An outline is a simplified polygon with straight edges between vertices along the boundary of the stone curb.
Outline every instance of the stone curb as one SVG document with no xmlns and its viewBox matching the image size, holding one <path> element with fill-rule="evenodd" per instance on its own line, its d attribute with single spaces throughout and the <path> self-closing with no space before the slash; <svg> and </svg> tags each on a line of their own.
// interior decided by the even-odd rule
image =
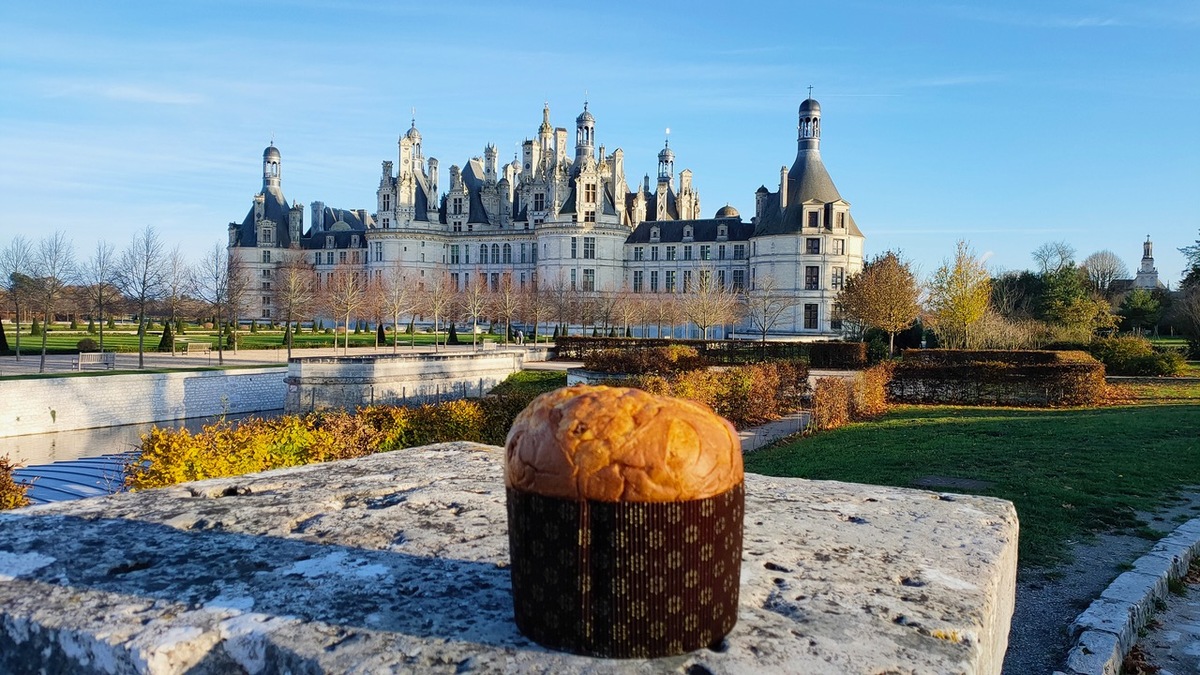
<svg viewBox="0 0 1200 675">
<path fill-rule="evenodd" d="M 1145 626 L 1154 612 L 1156 603 L 1167 598 L 1169 580 L 1184 577 L 1193 558 L 1200 554 L 1200 517 L 1183 524 L 1158 542 L 1133 564 L 1132 569 L 1118 576 L 1067 629 L 1075 644 L 1068 654 L 1065 671 L 1055 675 L 1119 675 L 1122 662 L 1137 640 L 1139 630 Z"/>
</svg>

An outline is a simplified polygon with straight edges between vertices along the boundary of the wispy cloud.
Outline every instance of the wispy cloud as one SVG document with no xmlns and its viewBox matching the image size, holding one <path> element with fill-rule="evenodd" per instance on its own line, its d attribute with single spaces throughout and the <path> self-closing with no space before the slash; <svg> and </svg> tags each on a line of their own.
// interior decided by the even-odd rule
<svg viewBox="0 0 1200 675">
<path fill-rule="evenodd" d="M 127 83 L 46 82 L 43 86 L 43 91 L 46 96 L 52 98 L 92 98 L 97 97 L 119 102 L 180 106 L 198 105 L 206 102 L 206 98 L 200 94 L 146 85 Z"/>
</svg>

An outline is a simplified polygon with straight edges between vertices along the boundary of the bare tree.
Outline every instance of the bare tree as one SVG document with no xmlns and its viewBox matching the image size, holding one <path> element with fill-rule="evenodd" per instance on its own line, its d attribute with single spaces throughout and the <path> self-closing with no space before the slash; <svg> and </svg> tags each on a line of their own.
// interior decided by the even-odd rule
<svg viewBox="0 0 1200 675">
<path fill-rule="evenodd" d="M 324 304 L 334 318 L 334 345 L 335 351 L 337 346 L 337 325 L 339 318 L 343 319 L 345 334 L 343 338 L 343 355 L 348 353 L 349 326 L 351 317 L 367 301 L 367 282 L 365 273 L 360 271 L 358 266 L 340 265 L 335 268 L 324 289 Z"/>
<path fill-rule="evenodd" d="M 1125 264 L 1115 253 L 1109 250 L 1102 250 L 1091 254 L 1084 259 L 1082 266 L 1091 284 L 1096 291 L 1106 296 L 1110 294 L 1112 282 L 1118 279 L 1126 278 L 1129 273 Z"/>
<path fill-rule="evenodd" d="M 1075 248 L 1064 241 L 1044 243 L 1032 252 L 1032 256 L 1039 267 L 1043 275 L 1057 273 L 1074 262 Z"/>
<path fill-rule="evenodd" d="M 39 372 L 45 372 L 47 337 L 54 315 L 55 306 L 63 299 L 76 271 L 76 267 L 72 243 L 62 231 L 57 232 L 40 240 L 33 258 L 34 298 L 36 305 L 43 317 L 43 328 Z"/>
<path fill-rule="evenodd" d="M 129 246 L 123 251 L 117 269 L 118 285 L 124 294 L 134 302 L 138 317 L 138 369 L 144 368 L 144 350 L 146 319 L 146 310 L 150 303 L 161 295 L 164 289 L 166 278 L 166 271 L 163 242 L 155 229 L 149 225 L 135 234 Z"/>
<path fill-rule="evenodd" d="M 648 295 L 645 305 L 646 309 L 645 315 L 647 320 L 653 322 L 656 327 L 656 338 L 662 338 L 663 324 L 672 326 L 672 337 L 673 335 L 673 328 L 680 315 L 679 301 L 674 293 L 665 292 L 663 293 L 655 293 Z"/>
<path fill-rule="evenodd" d="M 615 294 L 614 315 L 622 324 L 622 336 L 630 334 L 630 326 L 640 322 L 645 312 L 645 304 L 641 295 L 633 292 L 626 286 Z"/>
<path fill-rule="evenodd" d="M 104 352 L 105 309 L 121 296 L 115 285 L 117 277 L 117 260 L 114 245 L 102 240 L 97 243 L 94 253 L 81 269 L 81 281 L 87 289 L 88 303 L 92 309 L 96 310 L 100 351 Z"/>
<path fill-rule="evenodd" d="M 775 278 L 770 275 L 762 275 L 756 281 L 753 289 L 746 293 L 744 299 L 744 312 L 751 326 L 760 334 L 764 348 L 769 333 L 796 304 L 795 298 L 783 292 Z"/>
<path fill-rule="evenodd" d="M 13 238 L 5 249 L 0 252 L 0 284 L 3 284 L 14 310 L 15 318 L 15 341 L 16 359 L 20 361 L 21 353 L 20 345 L 22 312 L 27 310 L 30 297 L 34 259 L 33 247 L 27 239 L 18 235 Z"/>
<path fill-rule="evenodd" d="M 709 329 L 714 326 L 724 325 L 735 321 L 738 314 L 738 296 L 720 285 L 713 270 L 709 268 L 697 269 L 697 279 L 690 291 L 682 296 L 680 306 L 683 317 L 695 325 L 701 333 L 701 339 L 707 340 Z"/>
<path fill-rule="evenodd" d="M 392 318 L 393 330 L 392 353 L 396 353 L 399 334 L 399 324 L 401 315 L 411 315 L 417 311 L 419 304 L 419 299 L 416 293 L 411 280 L 403 268 L 401 261 L 396 259 L 382 277 L 379 291 L 381 304 L 384 313 Z M 410 336 L 414 341 L 416 336 Z"/>
<path fill-rule="evenodd" d="M 466 283 L 457 291 L 455 303 L 457 309 L 460 314 L 471 321 L 472 329 L 472 347 L 473 351 L 477 349 L 477 331 L 480 320 L 488 313 L 491 299 L 486 278 L 486 274 L 477 268 L 472 276 L 473 280 Z"/>
<path fill-rule="evenodd" d="M 448 273 L 434 273 L 420 289 L 421 305 L 424 311 L 433 317 L 433 328 L 435 352 L 438 351 L 438 334 L 439 320 L 451 311 L 454 300 L 455 292 Z"/>
<path fill-rule="evenodd" d="M 214 244 L 191 270 L 191 292 L 212 311 L 216 323 L 217 333 L 218 364 L 223 364 L 224 341 L 222 337 L 222 328 L 226 317 L 225 312 L 227 305 L 229 282 L 229 265 L 227 252 L 218 244 Z"/>
<path fill-rule="evenodd" d="M 558 325 L 565 335 L 572 314 L 575 290 L 569 286 L 561 270 L 558 275 L 545 288 L 549 296 L 553 315 Z"/>
<path fill-rule="evenodd" d="M 492 308 L 496 315 L 504 321 L 504 344 L 508 345 L 512 321 L 522 308 L 523 295 L 513 281 L 511 272 L 506 272 L 501 275 L 500 285 L 492 297 Z"/>
<path fill-rule="evenodd" d="M 272 288 L 275 306 L 281 313 L 285 323 L 285 338 L 288 360 L 292 357 L 293 339 L 292 322 L 303 316 L 313 302 L 315 295 L 315 269 L 302 255 L 285 255 L 284 262 L 275 270 Z"/>
<path fill-rule="evenodd" d="M 173 327 L 186 302 L 190 283 L 191 270 L 180 248 L 176 245 L 164 262 L 162 304 L 166 314 L 168 324 Z M 173 337 L 171 347 L 174 354 Z M 164 326 L 164 336 L 168 331 Z"/>
<path fill-rule="evenodd" d="M 535 284 L 531 284 L 524 292 L 522 304 L 527 321 L 532 321 L 534 344 L 537 345 L 538 332 L 541 321 L 549 316 L 552 310 L 551 295 L 549 290 Z"/>
</svg>

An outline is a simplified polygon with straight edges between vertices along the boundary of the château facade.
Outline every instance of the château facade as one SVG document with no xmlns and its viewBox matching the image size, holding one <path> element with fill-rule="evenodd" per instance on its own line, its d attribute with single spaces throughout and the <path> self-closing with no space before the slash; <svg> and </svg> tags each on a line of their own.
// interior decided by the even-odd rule
<svg viewBox="0 0 1200 675">
<path fill-rule="evenodd" d="M 778 190 L 757 189 L 754 216 L 747 222 L 729 205 L 704 219 L 690 169 L 675 173 L 675 156 L 668 142 L 658 154 L 657 175 L 631 187 L 626 181 L 624 152 L 594 145 L 596 120 L 586 104 L 576 119 L 573 145 L 565 128 L 552 126 L 547 105 L 534 138 L 523 141 L 520 157 L 501 165 L 494 145 L 461 166 L 451 165 L 444 189 L 439 184 L 439 161 L 424 154 L 423 139 L 415 123 L 399 138 L 396 161 L 383 161 L 374 209 L 337 209 L 313 201 L 309 228 L 303 230 L 304 210 L 297 202 L 289 206 L 281 190 L 281 155 L 272 143 L 263 154 L 263 186 L 243 222 L 229 224 L 229 250 L 253 276 L 262 296 L 248 318 L 274 318 L 271 284 L 277 267 L 291 255 L 313 264 L 320 285 L 348 267 L 372 280 L 401 271 L 422 285 L 444 277 L 454 288 L 484 282 L 495 288 L 508 279 L 516 288 L 564 288 L 584 293 L 690 293 L 702 282 L 740 293 L 762 293 L 768 287 L 788 305 L 770 332 L 779 338 L 824 339 L 840 336 L 841 329 L 832 304 L 846 277 L 862 268 L 864 239 L 820 157 L 821 115 L 819 103 L 810 98 L 800 105 L 796 159 L 780 169 Z M 734 331 L 750 336 L 745 324 Z"/>
</svg>

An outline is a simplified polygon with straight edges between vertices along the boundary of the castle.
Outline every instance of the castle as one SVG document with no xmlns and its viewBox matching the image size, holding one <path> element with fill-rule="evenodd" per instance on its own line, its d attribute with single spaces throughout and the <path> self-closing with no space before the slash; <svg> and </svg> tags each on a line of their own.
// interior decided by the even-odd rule
<svg viewBox="0 0 1200 675">
<path fill-rule="evenodd" d="M 626 182 L 624 152 L 595 146 L 596 121 L 587 104 L 576 118 L 574 147 L 569 146 L 567 129 L 551 125 L 549 106 L 544 107 L 536 136 L 523 142 L 521 157 L 503 165 L 493 144 L 460 167 L 452 164 L 444 192 L 439 190 L 439 161 L 425 157 L 422 136 L 414 124 L 399 138 L 396 162 L 383 161 L 374 212 L 331 208 L 313 201 L 310 227 L 303 231 L 304 209 L 297 202 L 289 206 L 281 190 L 281 154 L 272 142 L 263 154 L 263 185 L 244 221 L 229 224 L 229 250 L 253 276 L 262 298 L 249 318 L 276 319 L 271 290 L 272 276 L 287 257 L 301 256 L 316 269 L 319 286 L 347 267 L 371 280 L 401 271 L 422 286 L 440 277 L 456 288 L 486 282 L 494 289 L 506 282 L 519 289 L 556 288 L 601 296 L 620 292 L 688 294 L 704 283 L 740 294 L 771 293 L 783 301 L 780 315 L 770 331 L 773 338 L 826 339 L 842 335 L 832 304 L 845 279 L 862 268 L 864 239 L 820 157 L 821 108 L 811 97 L 800 105 L 796 158 L 791 167 L 781 167 L 777 191 L 760 186 L 755 196 L 755 213 L 748 223 L 729 205 L 704 219 L 690 169 L 675 174 L 675 156 L 668 142 L 658 154 L 657 180 L 631 186 Z M 747 322 L 729 327 L 731 335 L 749 337 L 755 333 Z"/>
</svg>

